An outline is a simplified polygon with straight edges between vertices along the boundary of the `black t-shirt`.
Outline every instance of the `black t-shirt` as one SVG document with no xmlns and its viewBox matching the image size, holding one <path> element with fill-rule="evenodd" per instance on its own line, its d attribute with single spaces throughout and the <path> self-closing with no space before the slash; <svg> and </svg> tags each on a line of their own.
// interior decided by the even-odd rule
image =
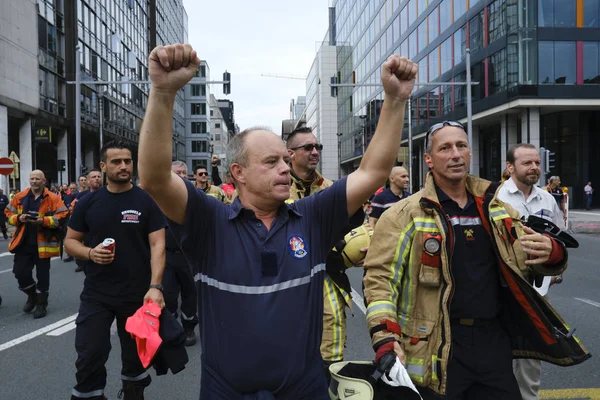
<svg viewBox="0 0 600 400">
<path fill-rule="evenodd" d="M 108 265 L 100 265 L 88 260 L 85 271 L 86 277 L 82 295 L 119 298 L 124 301 L 140 301 L 149 288 L 151 275 L 149 234 L 166 227 L 165 219 L 159 208 L 147 193 L 134 185 L 131 190 L 121 193 L 110 193 L 105 186 L 83 197 L 76 204 L 68 226 L 75 231 L 86 233 L 85 242 L 91 247 L 95 247 L 106 238 L 112 238 L 116 241 L 114 261 Z"/>
<path fill-rule="evenodd" d="M 91 190 L 87 189 L 83 191 L 77 193 L 76 199 L 78 200 L 81 199 L 81 198 L 91 192 L 89 191 Z"/>
<path fill-rule="evenodd" d="M 450 315 L 452 319 L 469 318 L 482 318 L 489 319 L 494 318 L 498 315 L 500 306 L 499 293 L 500 288 L 499 268 L 497 259 L 491 238 L 484 226 L 473 196 L 469 193 L 467 204 L 461 209 L 459 205 L 436 186 L 436 191 L 441 205 L 448 216 L 453 227 L 454 239 L 454 244 L 451 262 L 451 268 L 454 280 L 455 288 L 450 308 Z"/>
</svg>

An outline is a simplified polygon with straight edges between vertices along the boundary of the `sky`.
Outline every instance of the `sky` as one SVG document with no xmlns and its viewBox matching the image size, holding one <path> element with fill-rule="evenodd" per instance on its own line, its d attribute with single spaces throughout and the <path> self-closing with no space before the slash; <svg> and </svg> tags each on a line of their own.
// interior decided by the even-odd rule
<svg viewBox="0 0 600 400">
<path fill-rule="evenodd" d="M 306 77 L 313 63 L 318 46 L 325 36 L 328 24 L 328 0 L 283 1 L 279 0 L 182 0 L 188 15 L 188 40 L 200 58 L 208 63 L 210 70 L 210 79 L 220 81 L 225 70 L 231 73 L 231 95 L 223 96 L 221 84 L 211 85 L 210 90 L 217 98 L 225 98 L 234 102 L 235 119 L 241 130 L 257 125 L 270 127 L 275 133 L 281 134 L 281 121 L 290 117 L 290 101 L 306 94 L 306 80 L 261 77 L 262 73 Z"/>
</svg>

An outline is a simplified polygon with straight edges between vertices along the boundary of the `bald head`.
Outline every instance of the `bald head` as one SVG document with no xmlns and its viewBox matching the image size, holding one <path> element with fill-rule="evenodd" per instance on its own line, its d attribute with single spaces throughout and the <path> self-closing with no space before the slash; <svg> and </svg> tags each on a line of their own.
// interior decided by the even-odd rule
<svg viewBox="0 0 600 400">
<path fill-rule="evenodd" d="M 406 168 L 399 166 L 397 166 L 392 169 L 389 179 L 390 181 L 390 185 L 392 189 L 395 193 L 400 193 L 403 191 L 408 189 L 409 183 L 409 179 L 408 172 Z"/>
<path fill-rule="evenodd" d="M 35 193 L 33 194 L 38 194 L 42 192 L 46 183 L 46 181 L 45 174 L 40 170 L 33 170 L 30 174 L 30 184 L 31 190 Z"/>
</svg>

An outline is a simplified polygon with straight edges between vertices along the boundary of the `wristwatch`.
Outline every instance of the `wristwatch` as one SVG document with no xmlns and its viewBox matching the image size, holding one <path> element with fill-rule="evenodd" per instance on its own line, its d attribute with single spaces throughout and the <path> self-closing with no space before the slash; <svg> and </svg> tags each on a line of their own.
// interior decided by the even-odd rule
<svg viewBox="0 0 600 400">
<path fill-rule="evenodd" d="M 148 287 L 151 289 L 157 289 L 161 291 L 162 293 L 164 290 L 163 285 L 161 284 L 152 284 Z"/>
<path fill-rule="evenodd" d="M 555 280 L 555 284 L 559 284 L 563 282 L 563 278 L 562 275 L 558 275 L 560 276 L 557 276 Z"/>
</svg>

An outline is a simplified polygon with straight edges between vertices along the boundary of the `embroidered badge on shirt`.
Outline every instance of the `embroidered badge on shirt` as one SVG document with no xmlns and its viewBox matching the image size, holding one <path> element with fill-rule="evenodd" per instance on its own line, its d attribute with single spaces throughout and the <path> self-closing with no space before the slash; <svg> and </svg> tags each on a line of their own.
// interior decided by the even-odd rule
<svg viewBox="0 0 600 400">
<path fill-rule="evenodd" d="M 139 219 L 142 213 L 136 210 L 126 210 L 121 212 L 122 216 L 122 220 L 121 223 L 132 223 L 137 224 L 140 222 Z"/>
<path fill-rule="evenodd" d="M 472 229 L 464 229 L 464 233 L 467 241 L 473 241 L 475 240 L 474 235 L 474 230 Z"/>
<path fill-rule="evenodd" d="M 298 259 L 304 258 L 308 253 L 308 249 L 306 244 L 303 238 L 297 235 L 293 235 L 288 240 L 288 248 L 291 255 Z"/>
</svg>

